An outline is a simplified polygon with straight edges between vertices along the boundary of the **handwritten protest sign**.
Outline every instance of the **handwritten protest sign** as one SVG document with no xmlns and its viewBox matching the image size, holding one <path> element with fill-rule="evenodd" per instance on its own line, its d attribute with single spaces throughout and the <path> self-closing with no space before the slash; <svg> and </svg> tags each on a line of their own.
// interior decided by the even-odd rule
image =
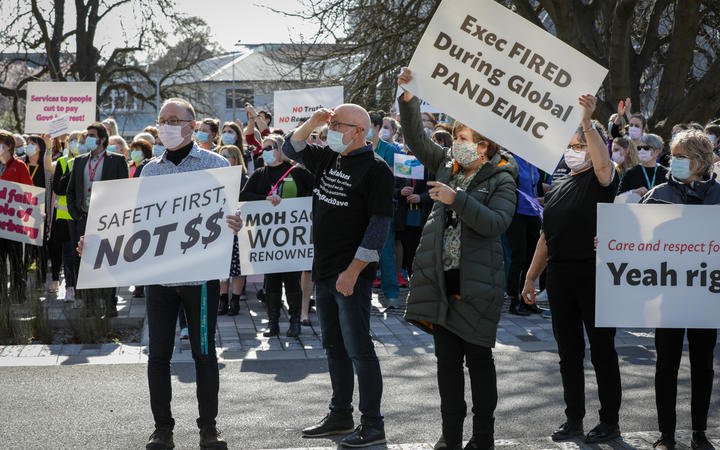
<svg viewBox="0 0 720 450">
<path fill-rule="evenodd" d="M 0 180 L 0 238 L 39 246 L 43 246 L 43 228 L 44 220 L 43 215 L 45 208 L 45 189 L 29 185 Z"/>
<path fill-rule="evenodd" d="M 96 93 L 96 82 L 30 82 L 27 89 L 25 123 L 25 133 L 46 133 L 48 129 L 48 123 L 54 119 L 67 114 L 72 129 L 83 129 L 95 121 Z"/>
<path fill-rule="evenodd" d="M 596 326 L 602 327 L 679 328 L 720 328 L 720 239 L 715 228 L 707 225 L 720 221 L 720 209 L 716 206 L 688 205 L 602 204 L 598 205 L 598 240 L 596 282 Z"/>
<path fill-rule="evenodd" d="M 413 73 L 413 81 L 405 86 L 409 91 L 551 174 L 581 121 L 582 113 L 577 101 L 579 95 L 596 93 L 608 71 L 560 40 L 492 0 L 444 0 L 437 9 L 418 46 L 409 65 Z"/>
<path fill-rule="evenodd" d="M 77 287 L 81 289 L 107 287 L 202 281 L 227 277 L 230 267 L 233 236 L 225 221 L 225 216 L 231 213 L 239 194 L 242 167 L 236 166 L 187 173 L 95 182 L 93 186 Z"/>
<path fill-rule="evenodd" d="M 274 126 L 287 130 L 296 128 L 300 122 L 309 119 L 315 111 L 321 108 L 332 108 L 344 102 L 343 86 L 336 87 L 330 87 L 280 91 L 274 91 Z"/>
<path fill-rule="evenodd" d="M 394 153 L 394 164 L 393 171 L 395 176 L 398 177 L 414 179 L 424 179 L 424 167 L 415 156 L 398 153 Z"/>
<path fill-rule="evenodd" d="M 241 202 L 239 207 L 244 224 L 238 235 L 241 270 L 243 275 L 248 275 L 311 270 L 313 259 L 312 226 L 311 216 L 312 206 L 312 197 L 283 199 L 279 205 L 274 206 L 266 200 L 246 202 Z"/>
</svg>

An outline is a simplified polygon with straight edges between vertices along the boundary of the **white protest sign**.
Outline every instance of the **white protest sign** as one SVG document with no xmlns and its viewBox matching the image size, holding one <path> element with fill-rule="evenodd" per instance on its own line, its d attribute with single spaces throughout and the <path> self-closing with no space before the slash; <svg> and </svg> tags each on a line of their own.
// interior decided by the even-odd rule
<svg viewBox="0 0 720 450">
<path fill-rule="evenodd" d="M 54 119 L 67 114 L 71 129 L 84 129 L 95 121 L 96 111 L 96 82 L 29 82 L 27 89 L 25 123 L 25 133 L 46 133 L 48 129 L 48 123 Z"/>
<path fill-rule="evenodd" d="M 547 172 L 552 173 L 582 119 L 582 112 L 577 99 L 583 94 L 595 94 L 606 75 L 607 70 L 557 38 L 492 0 L 444 0 L 437 9 L 408 65 L 413 73 L 413 81 L 405 86 L 409 91 Z"/>
<path fill-rule="evenodd" d="M 420 109 L 421 113 L 430 113 L 436 115 L 442 114 L 442 111 L 436 108 L 420 98 Z M 394 98 L 395 104 L 394 103 L 395 111 L 399 111 L 398 99 L 403 92 L 402 88 L 398 86 L 396 94 Z"/>
<path fill-rule="evenodd" d="M 311 215 L 312 209 L 312 197 L 283 199 L 276 207 L 267 200 L 240 202 L 239 207 L 243 221 L 243 227 L 238 234 L 241 271 L 243 275 L 249 275 L 312 270 L 313 258 L 312 227 Z"/>
<path fill-rule="evenodd" d="M 39 246 L 43 246 L 43 231 L 45 203 L 45 189 L 29 185 L 0 180 L 0 238 Z"/>
<path fill-rule="evenodd" d="M 287 131 L 296 128 L 300 122 L 309 119 L 316 110 L 323 108 L 333 108 L 344 103 L 344 95 L 342 86 L 332 87 L 316 88 L 282 91 L 274 91 L 274 126 L 281 128 Z"/>
<path fill-rule="evenodd" d="M 394 153 L 394 165 L 393 170 L 394 176 L 398 177 L 414 179 L 424 179 L 424 167 L 415 156 L 398 153 Z"/>
<path fill-rule="evenodd" d="M 49 122 L 47 134 L 49 134 L 51 138 L 54 138 L 65 134 L 69 134 L 70 122 L 69 115 L 65 115 L 55 118 Z"/>
<path fill-rule="evenodd" d="M 227 277 L 230 269 L 233 235 L 226 223 L 225 216 L 231 213 L 239 195 L 242 167 L 237 166 L 174 174 L 95 182 L 93 186 L 77 285 L 78 289 L 203 281 Z"/>
<path fill-rule="evenodd" d="M 720 207 L 696 205 L 616 204 L 599 203 L 598 208 L 598 241 L 596 277 L 596 327 L 678 328 L 720 328 L 720 238 L 715 227 L 707 225 L 720 222 Z"/>
</svg>

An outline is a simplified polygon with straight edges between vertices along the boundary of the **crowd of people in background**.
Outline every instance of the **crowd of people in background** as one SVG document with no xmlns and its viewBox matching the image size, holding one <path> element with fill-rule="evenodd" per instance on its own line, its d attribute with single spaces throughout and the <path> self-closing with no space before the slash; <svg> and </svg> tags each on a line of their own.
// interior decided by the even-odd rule
<svg viewBox="0 0 720 450">
<path fill-rule="evenodd" d="M 589 339 L 601 400 L 600 423 L 586 437 L 587 442 L 602 442 L 619 435 L 620 377 L 614 343 L 615 329 L 594 327 L 596 203 L 618 201 L 652 203 L 719 204 L 720 190 L 714 179 L 720 171 L 720 124 L 676 124 L 668 140 L 650 132 L 646 118 L 633 110 L 629 99 L 620 103 L 605 127 L 591 120 L 596 101 L 591 95 L 579 99 L 586 116 L 553 174 L 547 173 L 465 125 L 424 112 L 408 92 L 400 98 L 398 112 L 370 111 L 364 141 L 392 170 L 395 154 L 415 155 L 424 167 L 421 179 L 394 176 L 388 236 L 378 256 L 378 270 L 372 274 L 385 308 L 401 308 L 400 289 L 410 287 L 405 318 L 434 334 L 441 397 L 442 437 L 435 448 L 459 448 L 466 409 L 462 384 L 464 358 L 470 371 L 474 416 L 472 448 L 491 448 L 497 395 L 492 351 L 501 308 L 516 316 L 540 314 L 551 319 L 559 353 L 567 419 L 552 437 L 560 441 L 583 434 L 584 402 L 584 329 Z M 35 274 L 49 292 L 88 316 L 117 316 L 116 289 L 77 291 L 76 284 L 80 260 L 75 250 L 85 229 L 93 181 L 143 176 L 148 167 L 158 170 L 163 160 L 174 161 L 180 137 L 158 132 L 164 125 L 183 126 L 183 118 L 160 118 L 130 139 L 123 137 L 112 117 L 57 138 L 0 132 L 0 179 L 46 188 L 44 246 L 31 246 L 0 238 L 0 270 L 9 274 L 10 289 L 22 303 L 29 274 Z M 191 144 L 218 157 L 212 164 L 242 166 L 240 201 L 264 200 L 278 206 L 284 198 L 311 197 L 318 181 L 305 165 L 315 166 L 320 163 L 291 159 L 283 148 L 301 148 L 284 129 L 272 129 L 272 113 L 247 104 L 247 123 L 207 118 L 196 120 Z M 277 337 L 284 293 L 290 319 L 287 337 L 299 337 L 302 325 L 308 326 L 315 288 L 310 271 L 268 274 L 257 296 L 266 303 L 268 322 L 265 337 Z M 684 330 L 657 330 L 656 395 L 661 436 L 655 447 L 674 448 L 676 387 Z M 715 330 L 688 330 L 693 377 L 693 448 L 709 448 L 704 434 L 713 377 L 713 351 L 717 337 Z M 217 315 L 239 315 L 247 283 L 240 269 L 237 236 L 226 278 L 218 281 Z M 332 147 L 339 122 L 330 122 L 309 131 L 303 145 L 310 149 Z M 186 310 L 179 308 L 181 337 L 188 338 Z M 144 286 L 134 286 L 132 296 L 145 296 Z M 548 299 L 550 310 L 538 307 L 537 299 Z M 61 271 L 64 276 L 64 292 L 59 292 Z M 399 81 L 408 82 L 411 76 L 405 71 Z"/>
</svg>

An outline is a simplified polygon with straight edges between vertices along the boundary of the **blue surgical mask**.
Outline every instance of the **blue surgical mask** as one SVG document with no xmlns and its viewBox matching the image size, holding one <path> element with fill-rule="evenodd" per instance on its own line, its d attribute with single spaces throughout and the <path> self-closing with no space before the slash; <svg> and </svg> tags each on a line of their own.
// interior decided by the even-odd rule
<svg viewBox="0 0 720 450">
<path fill-rule="evenodd" d="M 88 149 L 87 143 L 79 143 L 78 146 L 78 154 L 84 154 L 89 152 L 89 147 Z"/>
<path fill-rule="evenodd" d="M 369 129 L 368 130 L 366 136 L 367 139 L 370 140 L 373 138 L 373 132 L 374 128 L 372 127 Z"/>
<path fill-rule="evenodd" d="M 134 150 L 132 151 L 131 152 L 131 158 L 133 162 L 137 164 L 141 162 L 144 158 L 143 152 L 139 150 Z"/>
<path fill-rule="evenodd" d="M 105 149 L 109 152 L 113 152 L 114 154 L 117 150 L 117 146 L 113 144 L 114 145 L 110 145 Z"/>
<path fill-rule="evenodd" d="M 38 148 L 37 145 L 33 144 L 28 144 L 24 150 L 28 157 L 32 157 L 33 156 L 38 152 Z"/>
<path fill-rule="evenodd" d="M 334 151 L 338 153 L 343 153 L 347 149 L 348 145 L 343 143 L 343 138 L 344 134 L 338 131 L 332 130 L 328 130 L 327 141 L 328 146 Z"/>
<path fill-rule="evenodd" d="M 17 147 L 15 151 L 16 156 L 23 156 L 25 153 L 25 147 Z"/>
<path fill-rule="evenodd" d="M 73 154 L 77 154 L 78 152 L 78 141 L 76 140 L 71 140 L 68 146 L 70 150 Z"/>
<path fill-rule="evenodd" d="M 221 136 L 221 140 L 223 145 L 233 145 L 235 144 L 236 136 L 232 133 L 223 133 Z"/>
<path fill-rule="evenodd" d="M 670 167 L 670 171 L 673 177 L 679 180 L 685 180 L 691 177 L 692 173 L 690 169 L 690 158 L 681 158 L 672 157 Z"/>
<path fill-rule="evenodd" d="M 97 149 L 97 141 L 95 137 L 88 136 L 86 139 L 85 144 L 87 151 L 93 151 Z"/>
<path fill-rule="evenodd" d="M 195 134 L 195 138 L 197 142 L 201 144 L 207 142 L 209 137 L 208 133 L 200 131 L 196 131 Z"/>
<path fill-rule="evenodd" d="M 266 165 L 270 165 L 276 162 L 275 153 L 274 155 L 274 150 L 269 151 L 265 150 L 263 152 L 263 159 Z"/>
<path fill-rule="evenodd" d="M 69 152 L 68 148 L 65 148 L 62 153 L 63 157 L 64 157 L 68 158 L 67 157 L 69 153 Z"/>
<path fill-rule="evenodd" d="M 713 146 L 715 146 L 717 142 L 717 137 L 713 134 L 708 133 L 706 135 L 711 142 Z"/>
<path fill-rule="evenodd" d="M 156 145 L 153 146 L 153 155 L 158 157 L 162 155 L 165 151 L 166 150 L 165 146 L 156 144 Z"/>
</svg>

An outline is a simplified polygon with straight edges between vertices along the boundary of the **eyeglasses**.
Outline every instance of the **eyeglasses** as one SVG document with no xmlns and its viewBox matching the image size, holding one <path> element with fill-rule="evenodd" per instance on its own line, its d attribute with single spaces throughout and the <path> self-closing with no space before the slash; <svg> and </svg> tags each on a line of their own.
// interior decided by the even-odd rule
<svg viewBox="0 0 720 450">
<path fill-rule="evenodd" d="M 577 144 L 569 144 L 567 148 L 569 149 L 576 150 L 581 150 L 587 147 L 589 145 L 587 144 L 579 143 Z"/>
<path fill-rule="evenodd" d="M 637 146 L 637 150 L 639 151 L 644 150 L 652 150 L 653 148 L 647 145 L 640 145 L 642 146 Z"/>
<path fill-rule="evenodd" d="M 336 128 L 340 125 L 342 125 L 350 127 L 359 127 L 359 125 L 348 123 L 340 122 L 335 120 L 331 120 L 329 123 L 329 128 L 333 128 L 332 129 Z"/>
<path fill-rule="evenodd" d="M 158 127 L 162 126 L 166 124 L 172 126 L 177 126 L 184 122 L 191 122 L 194 120 L 174 119 L 169 119 L 165 120 L 158 120 L 156 123 Z"/>
<path fill-rule="evenodd" d="M 262 148 L 263 151 L 270 151 L 274 150 L 278 148 L 276 145 L 271 145 L 273 146 L 267 146 Z"/>
</svg>

